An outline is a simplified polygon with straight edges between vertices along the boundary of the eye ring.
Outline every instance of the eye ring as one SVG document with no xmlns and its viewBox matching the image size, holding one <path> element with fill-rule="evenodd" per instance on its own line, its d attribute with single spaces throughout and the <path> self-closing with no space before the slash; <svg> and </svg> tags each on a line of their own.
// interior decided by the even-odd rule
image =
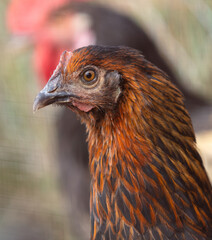
<svg viewBox="0 0 212 240">
<path fill-rule="evenodd" d="M 96 74 L 95 70 L 92 69 L 88 69 L 84 71 L 82 75 L 84 82 L 89 83 L 93 82 L 96 78 Z"/>
</svg>

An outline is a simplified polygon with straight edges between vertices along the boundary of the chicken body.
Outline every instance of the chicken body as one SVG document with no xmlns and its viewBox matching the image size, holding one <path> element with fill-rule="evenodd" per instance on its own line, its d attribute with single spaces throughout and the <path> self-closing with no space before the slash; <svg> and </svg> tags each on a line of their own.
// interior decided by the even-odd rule
<svg viewBox="0 0 212 240">
<path fill-rule="evenodd" d="M 78 114 L 87 127 L 90 160 L 91 184 L 90 202 L 91 224 L 91 240 L 104 239 L 201 239 L 207 240 L 212 239 L 212 189 L 203 165 L 202 160 L 196 148 L 195 138 L 190 118 L 184 106 L 182 94 L 169 80 L 166 74 L 149 62 L 136 50 L 124 47 L 113 47 L 89 46 L 70 52 L 64 52 L 56 70 L 45 87 L 36 98 L 34 105 L 34 111 L 49 104 L 57 104 L 66 106 Z"/>
</svg>

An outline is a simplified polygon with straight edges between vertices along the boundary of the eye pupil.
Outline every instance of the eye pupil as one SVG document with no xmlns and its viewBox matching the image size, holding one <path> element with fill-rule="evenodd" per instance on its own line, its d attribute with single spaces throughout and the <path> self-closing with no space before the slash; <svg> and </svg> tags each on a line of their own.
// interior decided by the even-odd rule
<svg viewBox="0 0 212 240">
<path fill-rule="evenodd" d="M 86 78 L 88 79 L 92 78 L 92 74 L 89 70 L 87 73 L 86 71 Z"/>
<path fill-rule="evenodd" d="M 84 72 L 83 76 L 84 80 L 88 82 L 93 80 L 95 77 L 96 76 L 94 71 L 92 70 L 88 70 Z"/>
</svg>

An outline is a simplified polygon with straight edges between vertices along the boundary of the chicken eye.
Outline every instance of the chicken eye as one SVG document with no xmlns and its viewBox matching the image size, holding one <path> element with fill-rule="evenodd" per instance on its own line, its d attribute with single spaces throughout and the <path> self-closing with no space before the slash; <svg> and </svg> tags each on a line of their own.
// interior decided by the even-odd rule
<svg viewBox="0 0 212 240">
<path fill-rule="evenodd" d="M 90 82 L 94 80 L 96 76 L 96 74 L 94 70 L 86 70 L 83 74 L 83 78 L 86 82 Z"/>
</svg>

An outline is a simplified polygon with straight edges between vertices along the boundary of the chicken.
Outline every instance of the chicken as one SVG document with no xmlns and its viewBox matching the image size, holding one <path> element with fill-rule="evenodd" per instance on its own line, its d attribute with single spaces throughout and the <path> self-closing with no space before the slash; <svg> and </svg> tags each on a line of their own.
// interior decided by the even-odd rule
<svg viewBox="0 0 212 240">
<path fill-rule="evenodd" d="M 44 88 L 37 96 L 34 103 L 34 111 L 51 104 L 67 107 L 77 113 L 86 125 L 88 132 L 89 162 L 91 177 L 90 204 L 91 226 L 91 240 L 108 239 L 192 239 L 212 240 L 212 189 L 201 158 L 197 150 L 195 136 L 189 114 L 185 108 L 182 94 L 170 81 L 166 74 L 143 57 L 139 51 L 126 47 L 89 46 L 78 49 L 73 52 L 64 52 L 55 71 Z"/>
</svg>

